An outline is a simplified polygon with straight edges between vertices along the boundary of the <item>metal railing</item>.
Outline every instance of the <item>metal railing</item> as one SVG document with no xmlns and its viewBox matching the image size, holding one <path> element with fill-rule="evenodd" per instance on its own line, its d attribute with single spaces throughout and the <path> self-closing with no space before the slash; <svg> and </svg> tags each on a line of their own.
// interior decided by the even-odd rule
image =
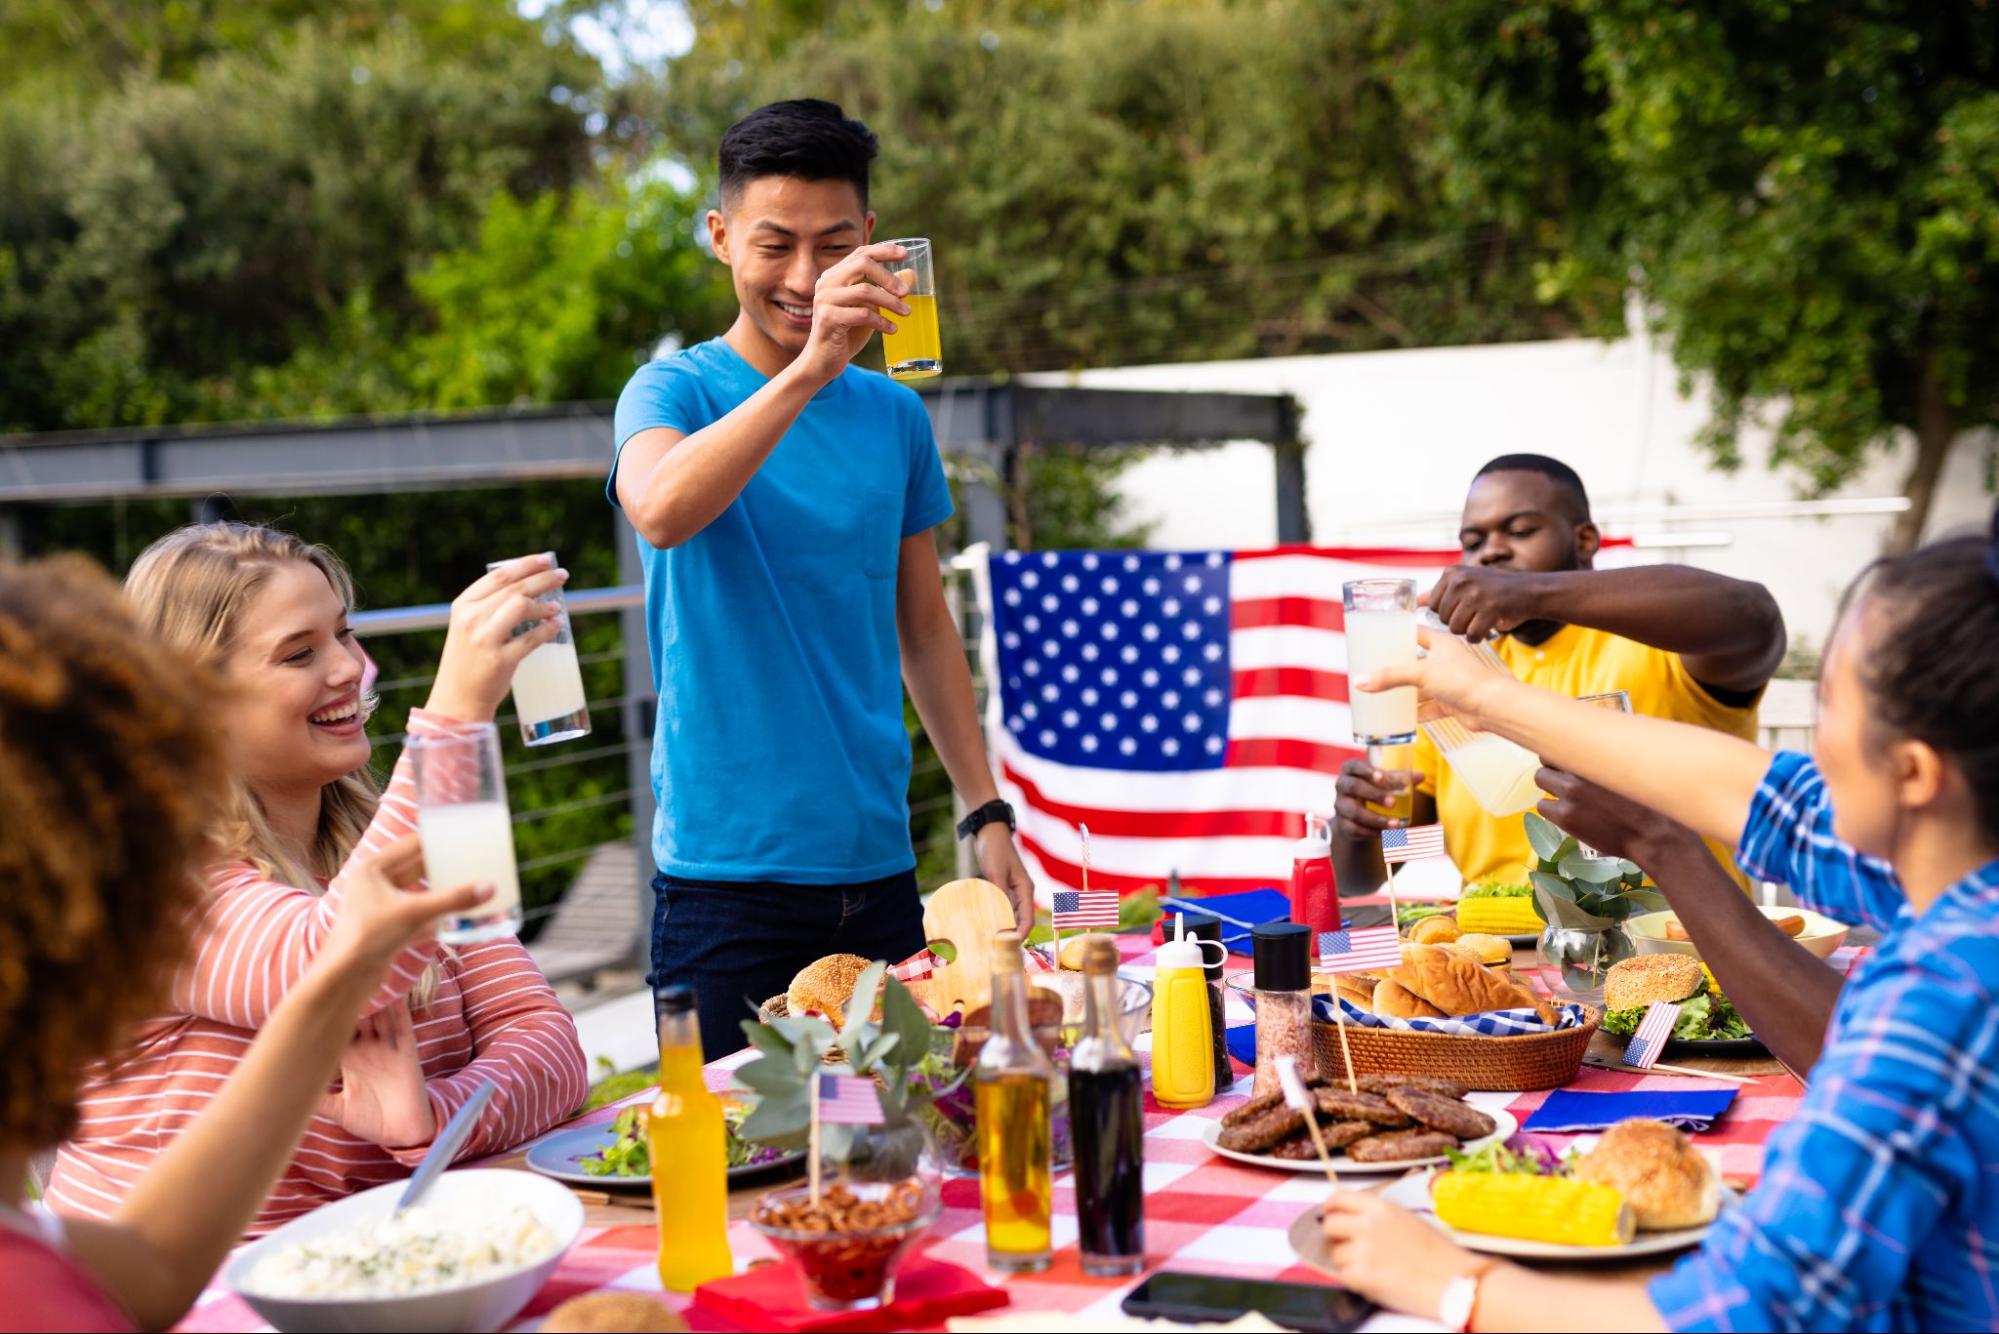
<svg viewBox="0 0 1999 1334">
<path fill-rule="evenodd" d="M 538 749 L 520 747 L 514 715 L 503 712 L 498 719 L 509 780 L 623 758 L 627 780 L 616 789 L 523 809 L 516 801 L 511 819 L 517 830 L 560 816 L 610 808 L 630 811 L 639 873 L 633 887 L 641 908 L 630 960 L 642 964 L 649 949 L 653 863 L 651 849 L 652 799 L 649 768 L 654 697 L 646 644 L 628 633 L 633 621 L 622 616 L 618 646 L 578 655 L 587 676 L 593 665 L 622 662 L 622 689 L 607 697 L 590 697 L 593 733 L 587 738 Z M 355 613 L 350 621 L 358 637 L 375 640 L 446 629 L 451 604 L 437 603 Z M 563 592 L 567 611 L 575 621 L 643 608 L 643 586 L 625 585 Z M 966 636 L 975 686 L 984 699 L 976 645 L 976 616 L 958 587 L 963 568 L 946 564 L 943 570 L 947 592 Z M 520 861 L 519 870 L 526 876 L 571 863 L 578 868 L 608 842 L 599 840 L 539 852 Z M 398 704 L 419 704 L 435 673 L 379 678 L 376 693 Z M 913 737 L 912 785 L 941 773 L 941 763 L 920 731 Z M 956 805 L 956 797 L 931 795 L 911 802 L 911 818 L 918 819 Z M 560 896 L 523 913 L 530 932 L 561 909 Z M 392 755 L 399 750 L 405 735 L 393 733 L 373 737 L 373 746 Z M 940 851 L 935 837 L 917 841 L 916 852 L 920 862 Z M 957 873 L 971 874 L 960 847 Z"/>
</svg>

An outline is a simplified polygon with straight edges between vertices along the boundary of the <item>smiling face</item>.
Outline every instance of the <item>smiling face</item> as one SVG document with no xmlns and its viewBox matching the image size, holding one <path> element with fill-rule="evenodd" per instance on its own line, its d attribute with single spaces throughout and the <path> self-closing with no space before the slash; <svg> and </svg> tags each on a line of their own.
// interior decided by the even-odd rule
<svg viewBox="0 0 1999 1334">
<path fill-rule="evenodd" d="M 223 667 L 236 699 L 227 721 L 236 768 L 254 792 L 280 792 L 321 787 L 366 765 L 370 755 L 361 690 L 364 660 L 348 624 L 348 608 L 321 570 L 303 561 L 281 561 L 244 604 Z"/>
<path fill-rule="evenodd" d="M 810 336 L 812 299 L 820 275 L 870 239 L 875 221 L 852 182 L 842 180 L 811 181 L 789 176 L 763 176 L 748 181 L 724 201 L 725 209 L 708 213 L 708 224 L 715 253 L 730 270 L 741 313 L 731 335 L 732 344 L 741 334 L 759 355 L 745 357 L 766 371 L 786 365 L 803 350 Z"/>
<path fill-rule="evenodd" d="M 1469 566 L 1536 573 L 1590 568 L 1599 543 L 1598 528 L 1579 513 L 1572 493 L 1553 478 L 1534 471 L 1497 471 L 1478 477 L 1469 491 L 1461 519 L 1462 563 Z"/>
</svg>

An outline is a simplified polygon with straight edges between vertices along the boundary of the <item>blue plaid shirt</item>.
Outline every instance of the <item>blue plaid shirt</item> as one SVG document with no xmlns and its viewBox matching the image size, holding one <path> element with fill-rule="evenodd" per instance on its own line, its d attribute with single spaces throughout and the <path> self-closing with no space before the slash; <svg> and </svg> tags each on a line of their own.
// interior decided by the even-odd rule
<svg viewBox="0 0 1999 1334">
<path fill-rule="evenodd" d="M 1824 780 L 1807 756 L 1777 755 L 1755 798 L 1738 853 L 1742 867 L 1760 878 L 1787 883 L 1807 906 L 1844 920 L 1865 922 L 1885 932 L 1883 942 L 1846 983 L 1798 1115 L 1771 1136 L 1761 1184 L 1717 1225 L 1701 1249 L 1650 1285 L 1650 1296 L 1666 1323 L 1675 1330 L 1987 1330 L 1999 1328 L 1999 861 L 1957 882 L 1920 917 L 1911 911 L 1890 868 L 1838 840 Z"/>
</svg>

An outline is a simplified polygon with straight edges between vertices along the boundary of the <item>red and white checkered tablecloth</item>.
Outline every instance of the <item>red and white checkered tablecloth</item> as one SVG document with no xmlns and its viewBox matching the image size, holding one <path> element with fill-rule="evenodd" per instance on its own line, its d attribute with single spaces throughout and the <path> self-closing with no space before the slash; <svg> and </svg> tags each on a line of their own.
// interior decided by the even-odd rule
<svg viewBox="0 0 1999 1334">
<path fill-rule="evenodd" d="M 1250 1082 L 1247 1076 L 1206 1108 L 1184 1111 L 1161 1108 L 1146 1094 L 1145 1224 L 1148 1272 L 1159 1268 L 1318 1283 L 1331 1281 L 1297 1262 L 1286 1232 L 1297 1215 L 1326 1196 L 1326 1182 L 1316 1174 L 1271 1171 L 1234 1163 L 1213 1155 L 1201 1142 L 1202 1127 L 1248 1098 Z M 1049 1269 L 1034 1275 L 1003 1275 L 987 1270 L 978 1181 L 952 1178 L 943 1186 L 943 1211 L 927 1248 L 931 1256 L 963 1266 L 1009 1292 L 1013 1310 L 1049 1310 L 1074 1314 L 1080 1324 L 1118 1314 L 1120 1301 L 1139 1279 L 1096 1279 L 1081 1273 L 1073 1183 L 1065 1172 L 1055 1180 L 1054 1254 Z M 588 1227 L 540 1294 L 521 1315 L 518 1328 L 532 1328 L 539 1316 L 570 1296 L 605 1289 L 660 1290 L 655 1265 L 656 1231 L 648 1225 Z M 1744 1085 L 1727 1115 L 1695 1142 L 1717 1156 L 1723 1176 L 1738 1187 L 1759 1176 L 1764 1142 L 1775 1127 L 1792 1114 L 1804 1090 L 1790 1076 L 1774 1074 Z M 212 1286 L 178 1328 L 192 1332 L 266 1329 L 245 1304 L 224 1289 Z M 1584 1068 L 1569 1088 L 1595 1093 L 1657 1088 L 1738 1087 L 1732 1083 Z M 747 1222 L 732 1223 L 729 1237 L 739 1269 L 775 1254 Z M 1473 1095 L 1488 1106 L 1504 1105 L 1523 1121 L 1548 1094 Z M 1122 937 L 1130 971 L 1141 974 L 1151 966 L 1153 946 L 1142 937 Z M 748 1050 L 710 1064 L 709 1083 L 718 1089 L 728 1086 L 730 1070 L 754 1056 Z M 609 1121 L 618 1109 L 606 1106 L 561 1128 Z M 1248 1022 L 1248 1010 L 1230 993 L 1231 1023 Z M 685 1309 L 689 1298 L 666 1293 L 667 1304 Z M 703 1321 L 693 1312 L 695 1329 L 728 1328 Z M 1396 1327 L 1421 1327 L 1396 1318 Z"/>
</svg>

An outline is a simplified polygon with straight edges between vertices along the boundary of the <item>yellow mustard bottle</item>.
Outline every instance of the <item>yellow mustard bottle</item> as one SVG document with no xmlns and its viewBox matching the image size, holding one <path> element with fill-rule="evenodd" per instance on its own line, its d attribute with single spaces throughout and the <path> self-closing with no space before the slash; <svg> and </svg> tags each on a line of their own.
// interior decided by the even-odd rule
<svg viewBox="0 0 1999 1334">
<path fill-rule="evenodd" d="M 1154 1097 L 1163 1107 L 1186 1108 L 1205 1106 L 1215 1095 L 1210 1002 L 1201 946 L 1206 942 L 1185 937 L 1185 916 L 1176 914 L 1175 937 L 1157 951 L 1152 1018 L 1152 1081 Z"/>
<path fill-rule="evenodd" d="M 649 1110 L 647 1124 L 653 1195 L 658 1222 L 658 1271 L 663 1288 L 687 1293 L 701 1284 L 733 1274 L 734 1264 L 727 1238 L 726 1134 L 720 1102 L 706 1086 L 694 989 L 683 984 L 660 987 L 656 999 L 660 1052 L 660 1089 Z"/>
</svg>

